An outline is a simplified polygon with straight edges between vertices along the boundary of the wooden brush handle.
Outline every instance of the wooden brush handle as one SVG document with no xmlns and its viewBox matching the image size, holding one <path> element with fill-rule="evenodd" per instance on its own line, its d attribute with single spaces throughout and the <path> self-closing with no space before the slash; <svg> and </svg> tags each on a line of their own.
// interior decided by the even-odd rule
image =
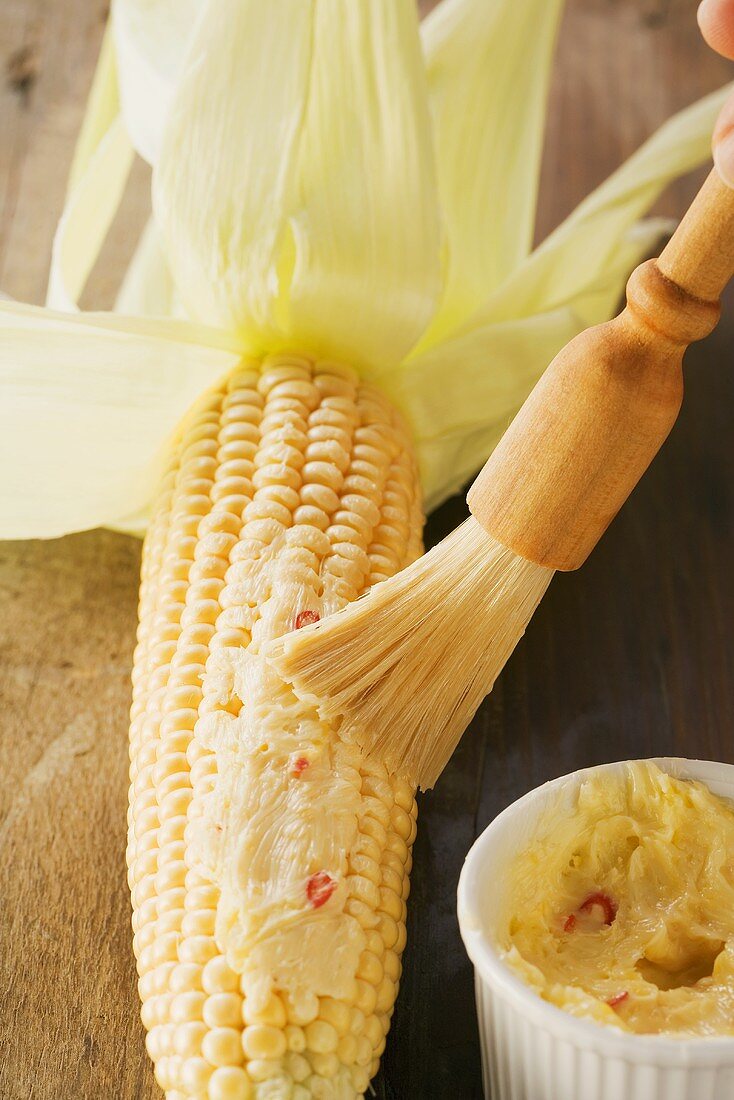
<svg viewBox="0 0 734 1100">
<path fill-rule="evenodd" d="M 470 490 L 467 500 L 474 517 L 498 540 L 528 560 L 562 570 L 573 570 L 583 563 L 662 445 L 678 415 L 683 395 L 682 358 L 687 345 L 711 333 L 720 316 L 719 296 L 734 273 L 734 193 L 713 170 L 658 260 L 649 260 L 634 271 L 627 285 L 627 306 L 616 319 L 580 334 L 557 355 L 531 393 Z"/>
</svg>

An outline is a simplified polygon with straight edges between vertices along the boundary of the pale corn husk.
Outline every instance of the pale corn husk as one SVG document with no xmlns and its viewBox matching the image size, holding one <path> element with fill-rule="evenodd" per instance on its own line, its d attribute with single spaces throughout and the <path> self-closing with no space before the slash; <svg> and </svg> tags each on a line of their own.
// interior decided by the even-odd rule
<svg viewBox="0 0 734 1100">
<path fill-rule="evenodd" d="M 435 506 L 476 471 L 551 357 L 579 330 L 613 313 L 629 269 L 655 244 L 661 224 L 638 221 L 668 181 L 708 158 L 709 135 L 725 89 L 676 116 L 574 212 L 540 248 L 530 253 L 548 80 L 561 3 L 544 0 L 445 0 L 418 29 L 412 0 L 356 7 L 341 0 L 255 2 L 116 0 L 55 243 L 48 303 L 74 313 L 125 188 L 133 146 L 155 164 L 158 225 L 149 224 L 120 292 L 116 334 L 105 351 L 106 328 L 93 317 L 65 324 L 41 311 L 23 314 L 23 353 L 12 339 L 0 341 L 0 435 L 10 460 L 27 450 L 29 462 L 3 485 L 3 535 L 53 535 L 98 523 L 140 530 L 145 524 L 158 466 L 183 403 L 215 380 L 222 327 L 227 351 L 259 354 L 289 348 L 349 361 L 376 380 L 405 414 L 413 430 L 428 508 Z M 205 323 L 188 351 L 180 386 L 156 340 L 142 338 L 130 315 L 182 317 L 186 305 Z M 120 384 L 110 385 L 105 366 L 121 345 Z M 98 369 L 90 369 L 90 325 L 98 331 Z M 18 331 L 11 309 L 0 315 L 0 332 Z M 76 360 L 70 350 L 77 338 L 86 350 Z M 192 343 L 174 324 L 171 340 Z M 83 426 L 77 423 L 77 407 L 90 412 Z M 381 86 L 368 78 L 379 66 Z"/>
</svg>

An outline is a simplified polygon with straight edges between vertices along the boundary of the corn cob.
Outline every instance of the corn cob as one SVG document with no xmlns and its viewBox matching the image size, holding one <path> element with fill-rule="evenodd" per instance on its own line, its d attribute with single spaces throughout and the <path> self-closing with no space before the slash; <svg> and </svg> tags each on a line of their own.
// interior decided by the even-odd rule
<svg viewBox="0 0 734 1100">
<path fill-rule="evenodd" d="M 416 811 L 413 789 L 342 741 L 257 658 L 262 642 L 340 607 L 420 555 L 422 520 L 417 476 L 409 436 L 386 400 L 344 367 L 283 355 L 243 365 L 194 408 L 183 425 L 144 546 L 130 736 L 131 762 L 128 863 L 143 1020 L 157 1080 L 170 1099 L 245 1100 L 350 1100 L 363 1094 L 378 1067 L 398 988 Z M 345 951 L 311 974 L 304 941 L 304 970 L 311 987 L 293 992 L 289 970 L 268 972 L 267 961 L 291 935 L 291 921 L 318 946 L 321 930 Z M 264 864 L 279 885 L 272 898 L 261 866 L 242 854 L 264 847 L 251 801 L 260 778 L 286 838 L 293 837 L 295 867 L 288 862 L 288 846 L 274 846 Z M 330 864 L 322 866 L 317 836 L 325 818 L 336 823 L 324 842 Z M 308 806 L 311 789 L 325 796 Z M 238 728 L 249 747 L 237 747 Z"/>
</svg>

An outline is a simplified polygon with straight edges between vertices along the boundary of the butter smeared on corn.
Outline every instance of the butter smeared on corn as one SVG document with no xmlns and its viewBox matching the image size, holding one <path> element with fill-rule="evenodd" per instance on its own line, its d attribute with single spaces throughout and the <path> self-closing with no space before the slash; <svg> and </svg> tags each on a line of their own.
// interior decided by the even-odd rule
<svg viewBox="0 0 734 1100">
<path fill-rule="evenodd" d="M 416 810 L 413 789 L 342 741 L 260 658 L 260 645 L 301 623 L 332 612 L 419 555 L 422 519 L 417 475 L 409 438 L 389 404 L 347 368 L 282 354 L 243 367 L 195 407 L 184 426 L 144 548 L 139 637 L 133 680 L 129 862 L 143 1019 L 158 1080 L 171 1100 L 206 1097 L 210 1100 L 349 1100 L 362 1095 L 379 1064 L 398 988 Z"/>
</svg>

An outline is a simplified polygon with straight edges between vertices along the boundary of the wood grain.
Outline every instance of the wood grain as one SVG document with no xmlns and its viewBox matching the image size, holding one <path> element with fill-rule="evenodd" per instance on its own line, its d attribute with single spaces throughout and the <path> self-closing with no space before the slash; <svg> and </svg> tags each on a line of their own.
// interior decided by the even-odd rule
<svg viewBox="0 0 734 1100">
<path fill-rule="evenodd" d="M 4 543 L 0 548 L 0 580 L 3 613 L 0 622 L 0 653 L 3 768 L 0 772 L 0 1095 L 4 1100 L 114 1098 L 155 1097 L 136 1004 L 137 992 L 132 958 L 129 901 L 124 872 L 127 767 L 125 737 L 129 699 L 129 672 L 135 627 L 139 543 L 102 531 L 46 543 Z"/>
<path fill-rule="evenodd" d="M 528 634 L 435 791 L 422 798 L 403 986 L 376 1093 L 380 1100 L 480 1100 L 481 1089 L 471 970 L 458 938 L 454 897 L 461 862 L 474 837 L 503 806 L 533 785 L 583 764 L 639 755 L 674 753 L 733 760 L 734 676 L 733 467 L 730 424 L 734 386 L 729 371 L 734 343 L 734 301 L 715 335 L 689 354 L 685 406 L 667 446 L 582 572 L 555 580 Z M 139 544 L 128 538 L 98 531 L 49 543 L 6 544 L 0 550 L 0 666 L 2 678 L 0 808 L 0 1096 L 13 1100 L 149 1100 L 159 1095 L 150 1072 L 139 1021 L 124 870 L 128 673 L 134 638 Z M 540 233 L 544 234 L 671 112 L 729 78 L 731 67 L 711 56 L 695 34 L 694 0 L 571 0 L 561 36 L 541 192 Z M 4 0 L 0 7 L 0 132 L 0 287 L 16 297 L 39 302 L 44 296 L 50 242 L 105 13 L 103 0 Z M 90 301 L 105 305 L 146 203 L 147 178 L 141 172 L 137 193 L 122 215 Z M 429 537 L 434 539 L 456 524 L 464 505 L 453 500 L 431 518 Z M 694 191 L 692 180 L 672 188 L 661 209 L 680 214 Z"/>
</svg>

